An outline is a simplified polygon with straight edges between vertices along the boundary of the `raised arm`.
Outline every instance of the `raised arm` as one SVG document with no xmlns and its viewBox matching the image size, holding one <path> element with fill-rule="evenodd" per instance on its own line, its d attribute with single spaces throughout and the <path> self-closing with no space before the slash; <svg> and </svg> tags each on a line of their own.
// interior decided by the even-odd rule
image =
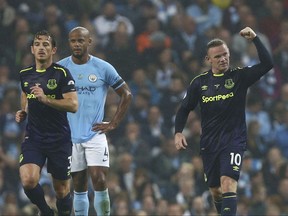
<svg viewBox="0 0 288 216">
<path fill-rule="evenodd" d="M 239 32 L 240 35 L 249 41 L 253 41 L 257 50 L 260 62 L 257 66 L 259 70 L 258 70 L 261 76 L 263 75 L 273 68 L 273 61 L 271 56 L 268 51 L 263 44 L 259 38 L 256 34 L 250 27 L 246 27 Z"/>
</svg>

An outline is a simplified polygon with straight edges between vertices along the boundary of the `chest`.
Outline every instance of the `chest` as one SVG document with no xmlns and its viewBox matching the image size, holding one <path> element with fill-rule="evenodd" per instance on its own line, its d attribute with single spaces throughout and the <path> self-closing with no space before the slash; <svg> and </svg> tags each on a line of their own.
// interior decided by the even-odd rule
<svg viewBox="0 0 288 216">
<path fill-rule="evenodd" d="M 224 76 L 222 77 L 212 77 L 209 79 L 204 79 L 201 84 L 199 91 L 200 91 L 200 104 L 202 108 L 207 108 L 212 109 L 218 111 L 223 109 L 223 107 L 230 106 L 229 104 L 233 101 L 235 101 L 238 97 L 239 99 L 239 81 L 237 77 L 229 76 Z"/>
<path fill-rule="evenodd" d="M 232 92 L 236 89 L 237 83 L 238 83 L 235 77 L 213 77 L 210 79 L 206 79 L 201 82 L 200 91 L 200 95 L 203 96 L 209 96 L 207 97 L 218 95 L 223 95 L 228 94 Z"/>
<path fill-rule="evenodd" d="M 33 71 L 35 72 L 30 72 L 23 75 L 22 78 L 22 84 L 23 88 L 26 93 L 30 93 L 31 91 L 30 87 L 37 85 L 41 87 L 46 95 L 53 94 L 60 91 L 62 83 L 62 75 L 63 74 L 52 71 L 41 72 L 37 72 Z"/>
</svg>

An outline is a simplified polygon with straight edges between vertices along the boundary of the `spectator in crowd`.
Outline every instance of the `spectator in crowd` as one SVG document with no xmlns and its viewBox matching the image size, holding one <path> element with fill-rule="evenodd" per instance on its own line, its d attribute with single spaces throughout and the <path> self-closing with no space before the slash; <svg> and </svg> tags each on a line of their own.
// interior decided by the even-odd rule
<svg viewBox="0 0 288 216">
<path fill-rule="evenodd" d="M 164 123 L 164 120 L 160 109 L 159 106 L 153 105 L 155 106 L 150 106 L 148 113 L 147 119 L 147 123 L 142 125 L 142 133 L 145 134 L 146 139 L 150 144 L 152 146 L 152 150 L 151 154 L 153 155 L 157 154 L 160 149 L 160 146 L 163 140 L 164 141 L 170 134 L 171 136 L 171 131 L 166 126 Z"/>
<path fill-rule="evenodd" d="M 192 17 L 186 14 L 180 14 L 178 15 L 173 17 L 174 19 L 178 18 L 180 23 L 181 23 L 181 26 L 176 29 L 174 26 L 174 31 L 170 32 L 170 36 L 172 40 L 172 47 L 176 55 L 176 57 L 175 57 L 179 64 L 186 61 L 190 57 L 196 58 L 200 63 L 202 66 L 202 59 L 204 58 L 205 54 L 203 50 L 205 46 L 208 39 L 204 35 L 200 35 L 197 31 L 197 24 L 194 17 Z M 172 24 L 174 23 L 171 23 L 171 28 L 173 27 Z M 196 72 L 195 70 L 194 73 Z"/>
<path fill-rule="evenodd" d="M 270 203 L 275 205 L 279 208 L 282 215 L 288 215 L 288 178 L 284 178 L 279 181 L 279 184 L 275 195 L 271 196 L 269 200 Z"/>
<path fill-rule="evenodd" d="M 1 13 L 0 24 L 1 31 L 0 32 L 0 44 L 1 48 L 3 46 L 7 48 L 9 48 L 9 46 L 13 45 L 13 41 L 10 40 L 10 38 L 13 32 L 13 25 L 17 15 L 16 12 L 15 8 L 11 6 L 9 2 L 6 0 L 1 0 L 0 3 L 0 9 Z M 5 49 L 2 50 L 5 51 Z"/>
<path fill-rule="evenodd" d="M 153 178 L 157 181 L 160 188 L 161 193 L 165 199 L 170 199 L 174 197 L 175 195 L 175 187 L 177 183 L 176 184 L 175 178 L 177 174 L 177 171 L 180 167 L 182 162 L 181 159 L 181 154 L 175 149 L 174 144 L 173 138 L 169 137 L 167 139 L 162 141 L 161 146 L 161 151 L 156 155 L 152 157 L 150 170 L 151 170 Z"/>
<path fill-rule="evenodd" d="M 277 193 L 279 182 L 279 170 L 282 164 L 285 163 L 285 159 L 279 147 L 275 146 L 269 149 L 265 158 L 263 162 L 262 168 L 263 178 L 265 185 L 268 194 L 273 195 Z"/>
<path fill-rule="evenodd" d="M 104 2 L 101 9 L 101 14 L 95 17 L 93 21 L 94 26 L 96 30 L 97 36 L 99 39 L 100 44 L 104 47 L 108 45 L 109 38 L 111 34 L 112 34 L 116 31 L 118 26 L 121 22 L 125 23 L 127 30 L 128 35 L 131 36 L 134 34 L 134 27 L 130 20 L 126 17 L 119 14 L 117 11 L 115 4 L 111 1 L 104 1 Z"/>
<path fill-rule="evenodd" d="M 145 138 L 141 132 L 141 125 L 137 122 L 135 122 L 131 121 L 131 122 L 126 123 L 124 136 L 115 141 L 116 150 L 117 154 L 120 154 L 126 152 L 131 154 L 134 158 L 132 166 L 137 168 L 141 167 L 143 168 L 147 168 L 150 166 L 151 162 L 151 157 L 152 157 L 150 153 L 152 148 L 149 143 L 145 140 Z"/>
<path fill-rule="evenodd" d="M 159 106 L 162 111 L 163 116 L 165 124 L 169 128 L 171 128 L 173 124 L 174 120 L 174 116 L 179 103 L 185 94 L 186 76 L 180 73 L 176 73 L 172 75 L 170 85 L 168 89 L 162 93 L 159 103 Z M 169 107 L 169 109 L 166 108 Z"/>
<path fill-rule="evenodd" d="M 197 26 L 197 31 L 200 35 L 204 35 L 207 30 L 214 27 L 218 27 L 221 25 L 222 21 L 223 12 L 216 6 L 211 3 L 210 0 L 196 0 L 191 5 L 187 6 L 186 11 L 187 15 L 193 17 L 196 22 Z"/>
<path fill-rule="evenodd" d="M 231 34 L 234 34 L 240 31 L 241 30 L 240 17 L 239 10 L 240 6 L 245 5 L 245 0 L 235 0 L 231 1 L 229 6 L 223 10 L 222 26 L 225 28 L 230 30 Z"/>
<path fill-rule="evenodd" d="M 110 39 L 106 48 L 105 51 L 107 57 L 107 61 L 111 63 L 117 70 L 121 75 L 121 77 L 125 80 L 131 80 L 132 78 L 132 73 L 138 63 L 138 55 L 136 49 L 135 42 L 130 35 L 129 36 L 128 29 L 126 23 L 122 22 L 119 22 L 115 32 L 110 35 Z"/>
<path fill-rule="evenodd" d="M 252 202 L 249 206 L 249 215 L 265 215 L 268 205 L 266 201 L 267 201 L 267 196 L 266 189 L 264 185 L 260 184 L 261 185 L 254 185 L 256 186 L 252 188 L 252 196 L 251 198 Z"/>
<path fill-rule="evenodd" d="M 149 101 L 148 101 L 150 105 L 156 105 L 159 103 L 160 97 L 160 93 L 149 77 L 148 73 L 146 69 L 142 67 L 137 67 L 139 68 L 135 68 L 132 72 L 132 76 L 129 82 L 128 83 L 130 87 L 132 93 L 135 98 L 141 91 L 147 91 L 147 92 L 149 95 Z"/>
<path fill-rule="evenodd" d="M 281 128 L 275 132 L 275 145 L 279 147 L 282 153 L 285 158 L 288 158 L 288 141 L 287 143 L 288 137 L 288 111 L 287 109 L 282 113 L 283 124 Z"/>
<path fill-rule="evenodd" d="M 281 0 L 277 0 L 269 1 L 271 0 L 266 0 L 267 4 L 269 4 L 267 8 L 269 10 L 268 11 L 265 16 L 260 19 L 259 20 L 259 30 L 267 36 L 270 42 L 273 51 L 276 48 L 279 43 L 281 28 L 281 23 L 284 18 L 287 17 L 287 12 L 286 14 L 283 6 L 283 2 Z"/>
<path fill-rule="evenodd" d="M 174 94 L 178 87 L 174 84 L 161 95 L 156 87 L 152 71 L 159 55 L 164 49 L 148 49 L 140 59 L 135 53 L 137 36 L 144 31 L 146 21 L 151 19 L 159 25 L 155 35 L 148 37 L 159 45 L 163 44 L 163 35 L 169 36 L 171 41 L 168 48 L 171 52 L 171 62 L 181 69 L 184 82 L 189 82 L 210 66 L 198 56 L 205 56 L 203 47 L 209 39 L 216 37 L 223 39 L 231 48 L 231 65 L 243 66 L 239 58 L 245 54 L 248 46 L 244 40 L 236 34 L 243 25 L 248 25 L 257 31 L 259 36 L 268 38 L 272 54 L 275 61 L 274 68 L 249 90 L 249 94 L 255 95 L 262 100 L 263 105 L 260 110 L 268 113 L 271 120 L 271 131 L 263 136 L 268 137 L 271 143 L 264 142 L 259 146 L 265 145 L 266 150 L 258 156 L 253 150 L 255 146 L 248 143 L 259 143 L 262 136 L 257 131 L 258 126 L 251 121 L 251 127 L 247 123 L 248 135 L 247 145 L 251 155 L 243 160 L 248 170 L 240 174 L 244 184 L 246 179 L 250 179 L 253 199 L 255 190 L 255 203 L 251 197 L 251 193 L 242 193 L 243 185 L 239 184 L 239 196 L 238 215 L 247 215 L 251 212 L 257 212 L 263 204 L 260 200 L 264 197 L 262 189 L 258 185 L 265 185 L 267 200 L 277 192 L 276 186 L 282 178 L 286 178 L 285 169 L 286 159 L 276 154 L 276 159 L 271 159 L 269 152 L 277 148 L 276 133 L 281 137 L 285 135 L 283 114 L 287 112 L 284 104 L 288 104 L 285 91 L 288 82 L 287 67 L 287 18 L 288 0 L 259 0 L 255 1 L 241 0 L 206 0 L 216 6 L 223 15 L 219 27 L 213 25 L 206 30 L 205 34 L 199 37 L 196 20 L 186 14 L 187 8 L 193 4 L 199 4 L 194 0 L 103 0 L 99 1 L 89 0 L 71 0 L 69 5 L 65 0 L 40 1 L 30 0 L 11 1 L 0 0 L 0 97 L 3 96 L 11 82 L 18 79 L 17 71 L 34 64 L 34 57 L 31 53 L 28 45 L 34 31 L 38 30 L 42 21 L 49 19 L 51 24 L 47 29 L 56 34 L 57 42 L 62 44 L 60 52 L 54 56 L 57 60 L 68 51 L 64 33 L 76 25 L 81 25 L 89 30 L 92 38 L 96 38 L 95 19 L 104 15 L 103 6 L 110 1 L 116 6 L 116 14 L 128 18 L 134 29 L 133 33 L 129 35 L 127 26 L 121 21 L 115 25 L 116 32 L 108 34 L 106 46 L 101 45 L 100 41 L 94 40 L 89 49 L 92 54 L 116 65 L 120 75 L 127 78 L 127 82 L 134 82 L 133 71 L 139 68 L 144 68 L 143 72 L 150 83 L 148 87 L 142 84 L 135 88 L 137 92 L 143 91 L 141 87 L 150 89 L 150 102 L 147 106 L 147 114 L 143 121 L 137 123 L 140 127 L 140 131 L 135 140 L 143 141 L 143 152 L 139 151 L 135 156 L 133 151 L 128 153 L 134 158 L 127 176 L 131 176 L 130 171 L 134 172 L 135 178 L 131 193 L 125 188 L 120 188 L 120 181 L 117 175 L 118 169 L 118 154 L 120 158 L 123 145 L 117 146 L 119 141 L 132 140 L 135 133 L 130 134 L 129 140 L 125 130 L 128 123 L 133 120 L 129 114 L 123 121 L 122 126 L 107 135 L 110 148 L 111 162 L 111 168 L 107 181 L 112 208 L 111 214 L 116 215 L 115 211 L 118 200 L 126 200 L 116 209 L 118 215 L 147 214 L 141 209 L 142 203 L 140 197 L 134 202 L 136 193 L 143 190 L 134 182 L 140 182 L 144 179 L 152 178 L 150 161 L 144 169 L 147 177 L 138 177 L 139 161 L 135 162 L 136 158 L 151 160 L 150 156 L 159 154 L 162 137 L 166 139 L 169 135 L 160 133 L 160 124 L 170 132 L 175 118 L 175 111 L 178 106 L 171 98 L 178 102 L 184 95 L 183 91 L 179 91 L 179 97 Z M 16 146 L 2 141 L 2 146 L 0 169 L 4 171 L 4 175 L 0 177 L 4 183 L 2 187 L 0 179 L 0 211 L 2 216 L 4 205 L 12 215 L 11 206 L 20 210 L 18 215 L 36 215 L 38 210 L 28 199 L 23 190 L 14 166 L 20 142 L 15 141 Z M 188 151 L 181 155 L 181 164 L 192 161 L 194 168 L 195 191 L 197 195 L 204 197 L 207 216 L 216 215 L 212 200 L 204 180 L 202 160 L 199 155 L 200 147 L 198 142 L 201 135 L 199 113 L 197 109 L 189 118 L 184 131 L 186 135 L 191 133 L 191 137 L 187 136 Z M 50 178 L 44 165 L 39 183 L 44 185 L 47 202 L 55 207 L 56 198 Z M 7 120 L 6 115 L 14 112 L 8 107 L 16 107 L 20 105 L 15 98 L 20 98 L 19 91 L 9 91 L 8 95 L 14 99 L 0 99 L 2 115 L 2 120 Z M 117 108 L 118 98 L 108 93 L 105 108 L 106 112 L 105 120 L 110 121 Z M 193 32 L 189 38 L 186 34 L 185 40 L 193 42 L 193 35 L 198 35 L 193 52 L 189 50 L 179 35 L 185 35 L 184 26 L 187 20 L 187 30 Z M 261 209 L 261 214 L 268 216 L 282 214 L 280 208 L 270 202 L 266 202 L 266 210 Z M 168 215 L 168 206 L 174 201 L 169 200 L 163 199 L 156 199 L 159 215 Z M 15 134 L 16 129 L 11 123 L 2 125 L 7 129 L 0 131 L 0 136 L 7 140 L 7 134 Z M 7 206 L 6 194 L 16 190 L 18 203 Z M 91 182 L 89 182 L 89 199 L 92 207 L 93 193 Z M 18 125 L 21 131 L 17 135 L 16 141 L 22 139 L 24 130 L 22 126 Z M 244 60 L 256 61 L 255 56 L 246 54 Z M 171 193 L 175 195 L 179 192 L 179 188 L 173 187 Z M 48 19 L 45 13 L 46 9 L 53 11 Z M 89 214 L 95 215 L 94 208 L 89 208 Z M 182 210 L 176 214 L 187 213 L 187 209 Z M 240 57 L 236 50 L 244 50 Z M 255 55 L 255 50 L 249 48 L 250 53 Z M 209 16 L 204 13 L 201 18 L 205 19 Z M 216 21 L 215 16 L 208 21 Z M 153 184 L 159 183 L 153 179 Z M 139 116 L 136 110 L 134 115 Z M 139 80 L 144 78 L 139 75 Z M 150 111 L 155 114 L 150 116 Z"/>
</svg>

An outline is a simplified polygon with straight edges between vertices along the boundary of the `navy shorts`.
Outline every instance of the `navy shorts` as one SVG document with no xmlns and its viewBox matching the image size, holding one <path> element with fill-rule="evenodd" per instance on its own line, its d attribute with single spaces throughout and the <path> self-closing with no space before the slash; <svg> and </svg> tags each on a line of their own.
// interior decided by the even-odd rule
<svg viewBox="0 0 288 216">
<path fill-rule="evenodd" d="M 204 169 L 205 179 L 209 187 L 218 187 L 221 185 L 220 182 L 220 177 L 223 176 L 228 176 L 238 181 L 240 174 L 240 170 L 241 170 L 244 151 L 243 147 L 238 147 L 232 146 L 218 152 L 208 153 L 202 153 L 202 157 Z"/>
<path fill-rule="evenodd" d="M 47 172 L 51 174 L 53 178 L 60 180 L 66 180 L 70 178 L 71 174 L 71 168 L 72 142 L 60 143 L 53 143 L 53 148 L 49 146 L 52 144 L 46 143 L 39 143 L 33 142 L 27 139 L 21 144 L 21 153 L 19 158 L 19 162 L 20 166 L 29 163 L 36 164 L 42 169 L 47 159 Z"/>
</svg>

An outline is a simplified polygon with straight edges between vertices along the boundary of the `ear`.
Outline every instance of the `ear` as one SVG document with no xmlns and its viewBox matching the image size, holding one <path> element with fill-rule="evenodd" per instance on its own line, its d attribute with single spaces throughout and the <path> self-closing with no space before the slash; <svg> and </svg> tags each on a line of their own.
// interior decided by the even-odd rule
<svg viewBox="0 0 288 216">
<path fill-rule="evenodd" d="M 52 50 L 52 54 L 54 55 L 56 53 L 57 49 L 57 47 L 53 47 Z"/>
<path fill-rule="evenodd" d="M 208 55 L 205 56 L 205 62 L 206 60 L 209 64 L 210 63 L 210 59 Z"/>
<path fill-rule="evenodd" d="M 31 50 L 31 52 L 34 56 L 35 52 L 34 54 L 34 49 L 32 45 L 30 48 Z"/>
<path fill-rule="evenodd" d="M 90 46 L 92 44 L 92 40 L 91 36 L 88 40 L 88 45 Z"/>
</svg>

